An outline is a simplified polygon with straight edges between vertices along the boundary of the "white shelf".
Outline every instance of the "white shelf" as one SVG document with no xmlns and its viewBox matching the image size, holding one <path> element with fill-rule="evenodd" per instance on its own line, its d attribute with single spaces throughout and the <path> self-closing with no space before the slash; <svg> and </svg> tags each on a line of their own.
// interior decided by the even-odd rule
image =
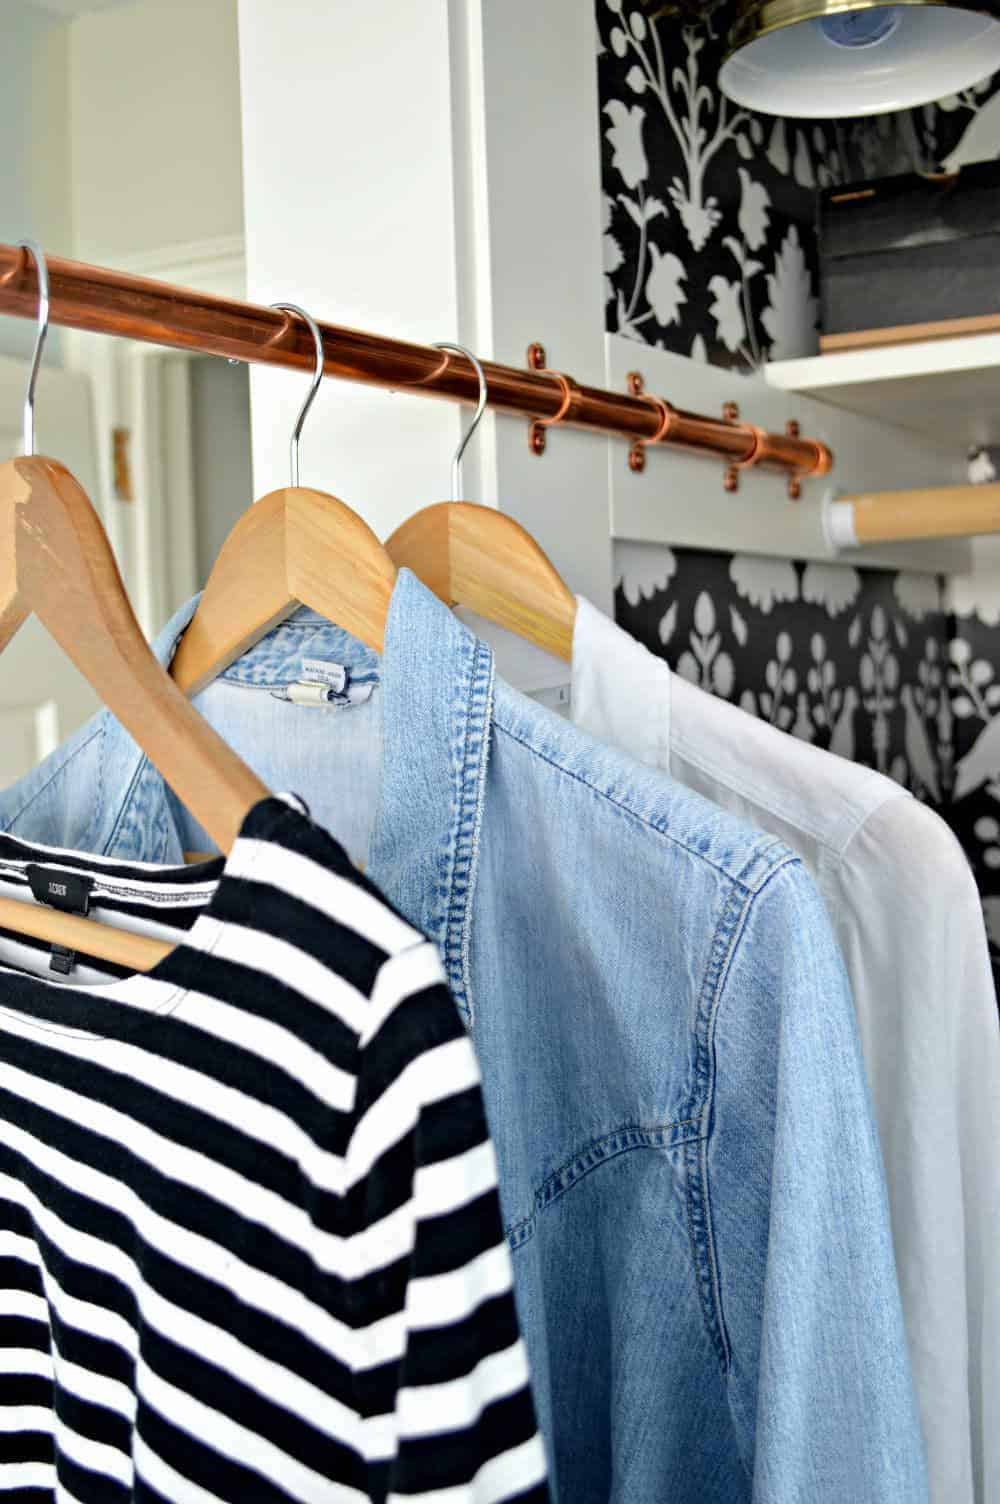
<svg viewBox="0 0 1000 1504">
<path fill-rule="evenodd" d="M 974 443 L 1000 443 L 1000 333 L 844 352 L 770 364 L 764 369 L 769 386 L 785 392 L 806 395 L 836 407 L 908 429 L 933 442 L 954 447 L 956 455 Z"/>
</svg>

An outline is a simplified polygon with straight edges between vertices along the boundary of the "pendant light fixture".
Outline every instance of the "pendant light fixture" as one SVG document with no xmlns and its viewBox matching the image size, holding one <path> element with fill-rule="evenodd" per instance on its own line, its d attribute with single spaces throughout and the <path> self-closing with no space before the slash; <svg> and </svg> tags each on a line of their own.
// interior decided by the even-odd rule
<svg viewBox="0 0 1000 1504">
<path fill-rule="evenodd" d="M 877 114 L 915 106 L 954 94 L 1000 69 L 1000 0 L 906 0 L 890 5 L 877 0 L 737 0 L 737 14 L 730 33 L 730 52 L 719 75 L 722 91 L 738 104 L 764 113 L 793 117 L 834 118 Z"/>
</svg>

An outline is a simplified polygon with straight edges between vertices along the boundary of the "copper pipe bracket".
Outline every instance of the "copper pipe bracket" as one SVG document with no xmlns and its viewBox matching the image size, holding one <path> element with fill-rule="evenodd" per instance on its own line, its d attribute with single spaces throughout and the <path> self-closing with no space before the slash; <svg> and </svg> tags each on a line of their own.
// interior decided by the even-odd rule
<svg viewBox="0 0 1000 1504">
<path fill-rule="evenodd" d="M 804 442 L 811 443 L 815 454 L 814 462 L 810 465 L 802 468 L 790 475 L 788 481 L 788 493 L 791 500 L 796 501 L 800 500 L 802 492 L 802 480 L 829 474 L 833 467 L 833 455 L 828 446 L 817 440 Z M 800 424 L 794 419 L 786 423 L 786 436 L 796 441 L 800 440 L 801 434 Z"/>
<path fill-rule="evenodd" d="M 666 399 L 652 394 L 634 393 L 659 413 L 660 421 L 656 432 L 648 439 L 635 439 L 630 449 L 628 459 L 629 469 L 634 473 L 643 473 L 646 467 L 646 451 L 648 446 L 658 444 L 668 439 L 671 430 L 676 421 L 676 410 Z"/>
<path fill-rule="evenodd" d="M 627 374 L 626 382 L 629 395 L 640 398 L 648 404 L 654 407 L 660 416 L 660 422 L 655 434 L 648 439 L 635 438 L 631 446 L 628 457 L 629 468 L 633 473 L 642 474 L 646 467 L 646 446 L 662 442 L 668 437 L 676 416 L 676 411 L 667 400 L 651 394 L 646 394 L 644 377 L 640 371 L 632 371 Z"/>
<path fill-rule="evenodd" d="M 545 453 L 547 438 L 547 429 L 564 421 L 572 404 L 577 387 L 575 382 L 563 373 L 548 368 L 543 365 L 533 367 L 538 374 L 552 377 L 559 382 L 562 393 L 562 400 L 559 408 L 553 416 L 546 418 L 536 418 L 530 421 L 528 436 L 528 444 L 531 452 L 539 457 Z M 535 358 L 544 361 L 545 355 L 544 347 L 536 343 L 529 347 L 528 354 L 529 366 Z"/>
<path fill-rule="evenodd" d="M 732 463 L 726 466 L 723 476 L 723 489 L 728 494 L 736 493 L 739 489 L 739 471 L 740 465 Z M 736 401 L 730 400 L 723 403 L 722 416 L 724 422 L 735 427 L 740 423 L 740 407 Z"/>
<path fill-rule="evenodd" d="M 768 437 L 767 431 L 756 425 L 746 423 L 739 425 L 747 430 L 752 440 L 752 446 L 748 454 L 741 459 L 733 461 L 727 466 L 723 479 L 724 490 L 731 495 L 739 490 L 740 471 L 753 468 L 763 461 L 766 456 Z M 738 419 L 729 418 L 724 409 L 724 414 L 730 422 L 736 423 Z M 735 408 L 736 404 L 727 404 L 725 408 Z"/>
<path fill-rule="evenodd" d="M 788 479 L 788 496 L 791 501 L 797 502 L 801 499 L 802 491 L 802 475 L 793 473 Z M 799 421 L 792 419 L 787 421 L 785 431 L 787 436 L 794 439 L 799 439 L 801 431 Z"/>
</svg>

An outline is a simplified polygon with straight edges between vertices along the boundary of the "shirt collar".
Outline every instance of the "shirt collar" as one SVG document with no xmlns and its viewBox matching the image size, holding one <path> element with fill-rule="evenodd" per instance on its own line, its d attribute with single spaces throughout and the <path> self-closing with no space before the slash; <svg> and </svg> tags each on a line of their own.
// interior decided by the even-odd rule
<svg viewBox="0 0 1000 1504">
<path fill-rule="evenodd" d="M 200 591 L 178 607 L 152 643 L 152 650 L 160 665 L 169 669 L 181 637 L 193 618 L 201 597 Z M 352 642 L 361 656 L 371 656 L 368 650 L 318 613 L 305 607 L 299 607 L 286 621 L 294 621 L 297 627 L 311 626 L 328 635 L 330 642 Z M 283 621 L 268 634 L 268 641 L 272 643 L 277 657 L 293 666 L 298 656 L 297 643 L 289 637 L 283 642 L 282 628 L 287 624 Z M 228 668 L 222 676 L 233 677 Z"/>
<path fill-rule="evenodd" d="M 574 723 L 610 745 L 628 749 L 631 756 L 648 765 L 669 771 L 672 673 L 667 665 L 582 597 L 577 597 L 577 611 L 574 632 L 572 671 L 572 716 Z"/>
<path fill-rule="evenodd" d="M 493 654 L 407 569 L 400 570 L 390 603 L 382 662 L 383 762 L 382 796 L 370 844 L 370 874 L 388 896 L 407 894 L 407 918 L 441 947 L 456 1001 L 468 1005 L 468 936 L 493 702 Z"/>
<path fill-rule="evenodd" d="M 408 920 L 436 942 L 444 955 L 456 1001 L 468 1003 L 467 939 L 492 711 L 494 672 L 492 652 L 407 569 L 398 574 L 387 618 L 384 653 L 378 667 L 382 697 L 383 773 L 381 799 L 373 827 L 367 872 L 391 900 L 405 907 Z M 366 648 L 318 614 L 302 609 L 295 613 L 295 625 L 314 624 L 332 655 L 343 654 L 348 661 L 373 658 Z M 281 623 L 240 661 L 239 673 L 252 672 L 254 655 L 267 654 L 272 669 L 297 658 L 299 633 L 283 633 Z M 177 610 L 152 645 L 158 661 L 167 668 L 199 602 L 196 596 Z M 143 775 L 156 775 L 146 764 Z"/>
<path fill-rule="evenodd" d="M 180 639 L 193 617 L 201 598 L 199 592 L 179 607 L 174 613 L 151 644 L 154 655 L 163 668 L 169 668 Z"/>
</svg>

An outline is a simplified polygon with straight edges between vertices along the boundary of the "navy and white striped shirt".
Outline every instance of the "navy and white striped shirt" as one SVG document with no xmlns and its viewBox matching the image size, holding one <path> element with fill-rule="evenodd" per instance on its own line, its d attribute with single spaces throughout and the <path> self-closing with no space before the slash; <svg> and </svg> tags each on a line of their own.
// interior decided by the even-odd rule
<svg viewBox="0 0 1000 1504">
<path fill-rule="evenodd" d="M 477 1065 L 434 951 L 351 865 L 341 847 L 288 801 L 266 799 L 252 811 L 229 858 L 194 869 L 131 866 L 0 838 L 0 894 L 25 897 L 31 864 L 88 879 L 93 915 L 181 943 L 148 974 L 123 974 L 79 956 L 68 977 L 50 971 L 48 947 L 0 933 L 0 1497 L 24 1504 L 180 1504 L 397 1501 L 413 1504 L 544 1504 L 545 1466 L 517 1321 Z"/>
</svg>

